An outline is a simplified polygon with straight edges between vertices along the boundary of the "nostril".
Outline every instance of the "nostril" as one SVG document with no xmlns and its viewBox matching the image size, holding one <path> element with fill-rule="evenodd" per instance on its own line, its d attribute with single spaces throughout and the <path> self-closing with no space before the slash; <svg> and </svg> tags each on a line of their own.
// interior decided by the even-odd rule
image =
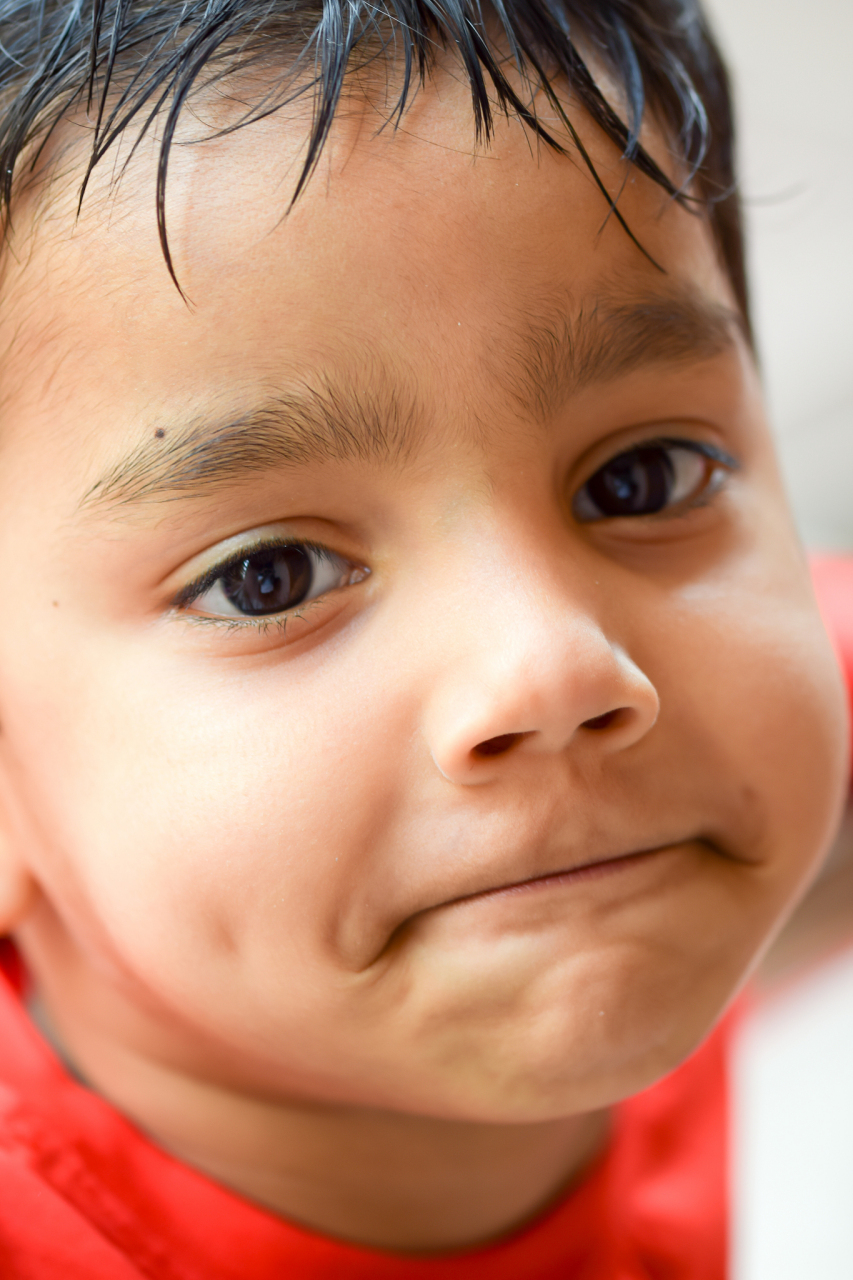
<svg viewBox="0 0 853 1280">
<path fill-rule="evenodd" d="M 485 757 L 494 756 L 506 753 L 514 747 L 525 735 L 521 733 L 510 733 L 497 736 L 483 741 L 473 748 L 472 755 Z"/>
<path fill-rule="evenodd" d="M 619 708 L 587 720 L 583 722 L 581 727 L 596 731 L 604 730 L 612 727 L 617 720 L 622 718 L 622 714 L 623 709 Z"/>
</svg>

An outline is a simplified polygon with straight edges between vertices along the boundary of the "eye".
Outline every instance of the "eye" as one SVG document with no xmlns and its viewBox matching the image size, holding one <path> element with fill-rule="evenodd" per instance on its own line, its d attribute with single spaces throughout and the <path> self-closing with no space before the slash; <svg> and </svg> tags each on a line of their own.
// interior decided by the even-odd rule
<svg viewBox="0 0 853 1280">
<path fill-rule="evenodd" d="M 576 519 L 583 522 L 653 515 L 714 491 L 722 481 L 725 472 L 738 466 L 733 458 L 711 445 L 689 440 L 657 440 L 636 446 L 617 455 L 596 471 L 575 496 L 572 509 Z"/>
<path fill-rule="evenodd" d="M 361 580 L 369 571 L 323 548 L 304 543 L 293 542 L 258 547 L 212 570 L 200 580 L 186 588 L 177 603 L 185 608 L 192 604 L 194 612 L 220 618 L 261 617 L 279 614 L 298 607 L 339 587 Z"/>
</svg>

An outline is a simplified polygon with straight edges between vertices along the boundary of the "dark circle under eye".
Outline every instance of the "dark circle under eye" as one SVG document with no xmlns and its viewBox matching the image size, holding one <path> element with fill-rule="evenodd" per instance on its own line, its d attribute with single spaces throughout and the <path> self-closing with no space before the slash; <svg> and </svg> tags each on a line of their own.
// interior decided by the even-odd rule
<svg viewBox="0 0 853 1280">
<path fill-rule="evenodd" d="M 661 446 L 647 446 L 629 450 L 615 457 L 592 476 L 585 486 L 588 495 L 602 516 L 611 518 L 652 514 L 662 511 L 668 503 L 674 480 L 674 472 L 667 448 Z"/>
<path fill-rule="evenodd" d="M 311 560 L 307 551 L 299 546 L 283 546 L 256 552 L 232 565 L 222 575 L 221 581 L 224 593 L 234 606 L 246 615 L 275 614 L 294 607 L 304 600 L 311 587 L 313 575 Z"/>
</svg>

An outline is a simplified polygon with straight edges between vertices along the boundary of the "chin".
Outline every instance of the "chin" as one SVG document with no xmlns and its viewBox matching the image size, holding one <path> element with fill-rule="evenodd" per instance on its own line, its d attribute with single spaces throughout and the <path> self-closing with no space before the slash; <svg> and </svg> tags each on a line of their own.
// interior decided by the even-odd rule
<svg viewBox="0 0 853 1280">
<path fill-rule="evenodd" d="M 635 982 L 593 994 L 587 987 L 550 1004 L 524 1010 L 524 1016 L 494 1016 L 486 1023 L 471 1021 L 454 1031 L 448 1024 L 430 1057 L 427 1112 L 480 1123 L 537 1123 L 603 1109 L 649 1086 L 675 1068 L 699 1045 L 728 1004 L 737 980 L 718 973 L 685 984 L 683 977 L 674 983 L 667 974 L 641 984 Z"/>
</svg>

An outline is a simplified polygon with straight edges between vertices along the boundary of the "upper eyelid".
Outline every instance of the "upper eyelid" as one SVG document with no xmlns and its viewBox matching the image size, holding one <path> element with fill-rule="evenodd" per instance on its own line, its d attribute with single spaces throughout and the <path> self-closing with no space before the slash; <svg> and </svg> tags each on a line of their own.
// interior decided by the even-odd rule
<svg viewBox="0 0 853 1280">
<path fill-rule="evenodd" d="M 626 442 L 585 470 L 584 478 L 574 483 L 573 492 L 578 495 L 596 475 L 618 459 L 639 450 L 658 447 L 668 449 L 682 448 L 698 454 L 725 467 L 733 473 L 741 469 L 740 461 L 721 447 L 712 443 L 686 436 L 655 435 L 650 437 L 639 437 Z"/>
<path fill-rule="evenodd" d="M 330 556 L 337 555 L 330 548 L 309 539 L 282 536 L 265 538 L 247 544 L 242 548 L 226 556 L 182 588 L 171 600 L 170 604 L 173 609 L 185 608 L 214 585 L 229 567 L 254 555 L 288 546 L 298 546 L 321 555 Z"/>
<path fill-rule="evenodd" d="M 708 442 L 694 439 L 690 437 L 656 436 L 649 438 L 642 438 L 630 444 L 624 445 L 593 469 L 588 479 L 620 457 L 640 449 L 658 448 L 682 448 L 702 455 L 725 466 L 732 471 L 739 471 L 741 464 L 737 459 L 721 448 Z"/>
</svg>

